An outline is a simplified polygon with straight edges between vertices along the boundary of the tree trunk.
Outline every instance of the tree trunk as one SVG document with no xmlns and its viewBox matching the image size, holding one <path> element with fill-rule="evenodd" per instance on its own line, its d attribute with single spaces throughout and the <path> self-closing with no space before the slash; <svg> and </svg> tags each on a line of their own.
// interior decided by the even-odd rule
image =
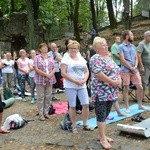
<svg viewBox="0 0 150 150">
<path fill-rule="evenodd" d="M 39 5 L 39 0 L 32 0 L 32 4 L 33 8 L 34 18 L 35 20 L 38 19 Z"/>
<path fill-rule="evenodd" d="M 31 49 L 35 48 L 35 36 L 34 21 L 34 15 L 32 3 L 30 0 L 26 0 L 26 7 L 27 11 L 28 23 L 28 29 L 29 43 L 29 48 Z"/>
<path fill-rule="evenodd" d="M 11 13 L 14 12 L 15 9 L 14 4 L 14 0 L 11 0 Z"/>
<path fill-rule="evenodd" d="M 90 0 L 91 11 L 92 15 L 92 19 L 93 27 L 96 31 L 96 33 L 98 33 L 97 22 L 96 13 L 95 8 L 95 4 L 94 0 Z"/>
<path fill-rule="evenodd" d="M 108 13 L 110 25 L 110 28 L 113 29 L 117 27 L 117 23 L 114 13 L 112 2 L 112 0 L 106 0 Z"/>
<path fill-rule="evenodd" d="M 131 28 L 130 17 L 129 16 L 130 12 L 129 8 L 130 2 L 129 0 L 123 0 L 124 8 L 123 18 L 124 26 L 125 29 L 128 30 Z"/>
<path fill-rule="evenodd" d="M 80 36 L 78 24 L 79 14 L 79 10 L 80 0 L 75 0 L 74 14 L 73 20 L 74 22 L 74 34 L 76 38 L 77 41 L 80 42 Z"/>
<path fill-rule="evenodd" d="M 74 16 L 74 12 L 73 11 L 74 9 L 72 0 L 69 0 L 70 12 L 69 17 L 70 15 L 70 31 L 73 32 L 74 32 L 74 24 L 73 26 L 74 22 L 73 24 L 74 20 L 73 22 Z"/>
</svg>

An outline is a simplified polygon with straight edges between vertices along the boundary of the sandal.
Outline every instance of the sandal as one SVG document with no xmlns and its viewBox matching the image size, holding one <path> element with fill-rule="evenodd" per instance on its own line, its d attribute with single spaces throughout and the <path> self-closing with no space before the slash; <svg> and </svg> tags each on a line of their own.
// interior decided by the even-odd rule
<svg viewBox="0 0 150 150">
<path fill-rule="evenodd" d="M 83 130 L 90 131 L 92 131 L 95 130 L 87 125 L 84 125 L 83 128 Z"/>
<path fill-rule="evenodd" d="M 75 127 L 73 128 L 72 129 L 72 133 L 77 134 L 78 132 L 77 128 Z"/>
</svg>

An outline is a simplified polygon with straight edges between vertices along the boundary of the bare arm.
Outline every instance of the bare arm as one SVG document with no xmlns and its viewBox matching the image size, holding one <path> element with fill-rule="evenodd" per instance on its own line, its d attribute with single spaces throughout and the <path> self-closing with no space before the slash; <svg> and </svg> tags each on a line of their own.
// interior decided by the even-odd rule
<svg viewBox="0 0 150 150">
<path fill-rule="evenodd" d="M 26 73 L 24 74 L 28 73 L 23 69 L 21 67 L 19 62 L 17 62 L 18 68 L 20 71 Z"/>
<path fill-rule="evenodd" d="M 120 59 L 120 58 L 119 54 L 114 54 L 112 55 L 118 59 Z"/>
<path fill-rule="evenodd" d="M 121 53 L 119 55 L 120 59 L 124 66 L 131 70 L 132 68 L 132 66 L 125 60 L 124 55 L 125 54 Z"/>
<path fill-rule="evenodd" d="M 62 57 L 59 53 L 55 52 L 55 54 L 57 58 L 57 59 L 60 63 L 62 59 Z"/>
<path fill-rule="evenodd" d="M 54 68 L 49 74 L 44 72 L 45 71 L 43 71 L 37 68 L 39 67 L 35 66 L 34 68 L 37 73 L 38 74 L 45 77 L 50 79 L 50 77 L 51 79 L 54 74 L 56 69 Z"/>
<path fill-rule="evenodd" d="M 63 77 L 71 82 L 76 83 L 76 80 L 68 75 L 67 72 L 67 65 L 65 64 L 61 64 L 61 74 Z"/>
<path fill-rule="evenodd" d="M 33 66 L 29 63 L 28 67 L 29 65 L 29 70 L 30 72 L 34 70 L 35 70 Z"/>
<path fill-rule="evenodd" d="M 139 66 L 140 68 L 144 68 L 142 61 L 141 55 L 143 54 L 139 52 L 137 53 Z"/>
<path fill-rule="evenodd" d="M 99 73 L 95 75 L 97 76 L 96 77 L 100 80 L 107 83 L 112 85 L 114 87 L 119 87 L 121 84 L 121 78 L 117 79 L 119 80 L 114 80 L 110 78 L 103 73 Z"/>
</svg>

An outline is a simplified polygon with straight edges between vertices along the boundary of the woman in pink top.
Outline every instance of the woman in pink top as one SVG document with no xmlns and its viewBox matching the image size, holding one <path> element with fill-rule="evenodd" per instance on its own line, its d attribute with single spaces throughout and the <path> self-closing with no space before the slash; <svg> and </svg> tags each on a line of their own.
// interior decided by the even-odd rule
<svg viewBox="0 0 150 150">
<path fill-rule="evenodd" d="M 20 57 L 21 56 L 17 61 L 17 62 L 19 73 L 18 79 L 20 88 L 21 88 L 21 93 L 22 101 L 24 102 L 26 101 L 25 96 L 25 81 L 27 81 L 30 86 L 29 78 L 28 73 L 29 75 L 29 58 L 26 57 L 26 51 L 23 49 L 22 48 L 19 52 Z"/>
</svg>

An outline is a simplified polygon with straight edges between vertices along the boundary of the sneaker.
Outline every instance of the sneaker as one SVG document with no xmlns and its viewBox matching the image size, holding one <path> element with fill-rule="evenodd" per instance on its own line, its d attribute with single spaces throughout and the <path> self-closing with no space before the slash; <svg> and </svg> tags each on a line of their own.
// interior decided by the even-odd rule
<svg viewBox="0 0 150 150">
<path fill-rule="evenodd" d="M 33 98 L 31 98 L 31 102 L 29 103 L 34 104 L 35 103 L 35 99 Z"/>
<path fill-rule="evenodd" d="M 50 116 L 47 114 L 43 116 L 47 119 L 50 119 Z"/>
<path fill-rule="evenodd" d="M 45 117 L 42 115 L 40 115 L 39 118 L 40 121 L 45 121 Z"/>
<path fill-rule="evenodd" d="M 24 98 L 22 98 L 22 102 L 26 102 L 26 99 Z"/>
</svg>

